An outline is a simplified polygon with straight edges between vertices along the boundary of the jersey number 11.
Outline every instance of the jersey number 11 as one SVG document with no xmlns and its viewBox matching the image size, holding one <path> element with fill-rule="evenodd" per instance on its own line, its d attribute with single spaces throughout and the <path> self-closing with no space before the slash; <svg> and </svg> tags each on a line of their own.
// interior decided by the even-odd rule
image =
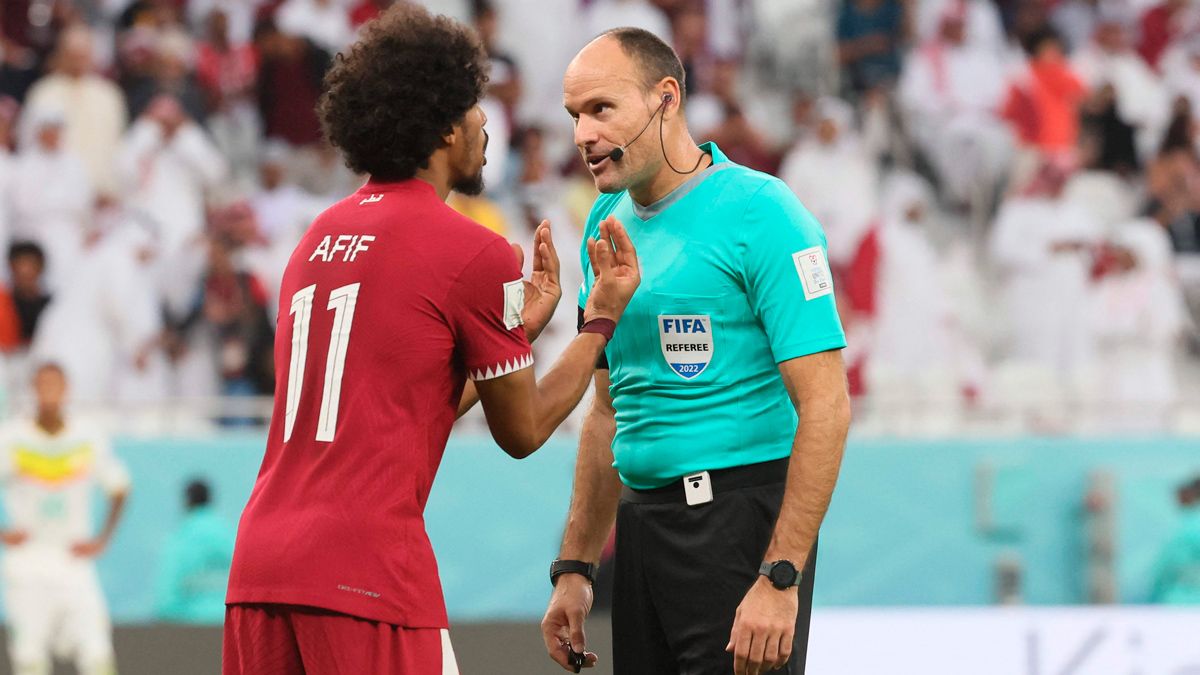
<svg viewBox="0 0 1200 675">
<path fill-rule="evenodd" d="M 316 435 L 316 441 L 329 442 L 334 439 L 345 360 L 360 284 L 356 283 L 334 289 L 330 294 L 327 309 L 335 312 L 327 356 L 323 391 Z M 283 442 L 291 439 L 300 401 L 308 349 L 309 331 L 317 285 L 309 285 L 292 296 L 290 313 L 293 317 L 292 339 L 286 396 L 286 410 Z"/>
</svg>

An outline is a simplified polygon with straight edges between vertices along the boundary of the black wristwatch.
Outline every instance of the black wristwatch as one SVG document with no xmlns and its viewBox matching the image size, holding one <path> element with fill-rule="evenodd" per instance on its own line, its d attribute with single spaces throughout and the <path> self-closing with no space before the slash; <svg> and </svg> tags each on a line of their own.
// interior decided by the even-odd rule
<svg viewBox="0 0 1200 675">
<path fill-rule="evenodd" d="M 767 577 L 776 589 L 785 590 L 799 585 L 801 574 L 790 560 L 778 560 L 771 562 L 765 562 L 760 566 L 759 574 Z"/>
<path fill-rule="evenodd" d="M 588 579 L 589 583 L 595 583 L 595 577 L 596 565 L 591 563 L 577 560 L 556 560 L 551 563 L 550 570 L 550 578 L 552 585 L 555 585 L 558 577 L 563 574 L 570 573 L 574 573 L 582 575 Z"/>
</svg>

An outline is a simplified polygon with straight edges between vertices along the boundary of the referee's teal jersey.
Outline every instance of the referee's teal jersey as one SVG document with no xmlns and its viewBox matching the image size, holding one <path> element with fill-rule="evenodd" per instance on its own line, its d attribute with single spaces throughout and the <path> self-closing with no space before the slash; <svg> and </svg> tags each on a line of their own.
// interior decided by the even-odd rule
<svg viewBox="0 0 1200 675">
<path fill-rule="evenodd" d="M 585 228 L 585 240 L 598 237 L 599 223 L 611 214 L 623 223 L 638 249 L 643 281 L 628 306 L 606 351 L 617 423 L 612 452 L 623 483 L 638 489 L 660 487 L 688 473 L 775 460 L 789 455 L 798 419 L 776 364 L 791 359 L 847 345 L 836 307 L 822 227 L 781 180 L 730 162 L 714 143 L 701 145 L 714 164 L 650 207 L 637 206 L 627 192 L 601 195 L 594 204 Z M 585 307 L 593 274 L 584 248 L 581 255 L 585 281 L 578 304 Z"/>
</svg>

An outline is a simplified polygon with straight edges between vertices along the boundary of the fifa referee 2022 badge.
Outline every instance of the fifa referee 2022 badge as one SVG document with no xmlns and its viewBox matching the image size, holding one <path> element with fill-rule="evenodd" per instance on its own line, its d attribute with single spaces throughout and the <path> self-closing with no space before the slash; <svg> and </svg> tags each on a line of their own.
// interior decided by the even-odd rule
<svg viewBox="0 0 1200 675">
<path fill-rule="evenodd" d="M 575 141 L 599 192 L 584 230 L 589 245 L 620 221 L 640 253 L 642 280 L 595 369 L 595 397 L 582 426 L 571 507 L 559 556 L 551 568 L 554 590 L 541 628 L 548 655 L 565 670 L 593 665 L 599 657 L 586 651 L 584 624 L 592 605 L 591 574 L 616 523 L 612 620 L 614 672 L 618 675 L 751 675 L 776 670 L 794 675 L 804 673 L 819 530 L 837 478 L 851 413 L 841 350 L 845 345 L 822 228 L 781 180 L 733 163 L 715 143 L 696 144 L 687 128 L 684 73 L 676 53 L 660 39 L 641 29 L 619 28 L 599 36 L 578 53 L 564 74 L 564 103 L 575 124 Z M 585 283 L 578 294 L 580 307 L 586 307 L 594 288 Z M 585 279 L 592 279 L 588 256 L 580 256 Z"/>
</svg>

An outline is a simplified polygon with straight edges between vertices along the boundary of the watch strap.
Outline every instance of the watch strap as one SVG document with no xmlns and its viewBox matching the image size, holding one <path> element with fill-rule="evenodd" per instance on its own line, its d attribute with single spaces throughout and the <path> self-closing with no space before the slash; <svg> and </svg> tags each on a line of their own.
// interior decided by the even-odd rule
<svg viewBox="0 0 1200 675">
<path fill-rule="evenodd" d="M 570 573 L 575 573 L 583 576 L 588 579 L 589 583 L 595 583 L 595 577 L 596 565 L 588 562 L 576 560 L 560 560 L 552 561 L 550 568 L 550 578 L 552 585 L 555 585 L 558 577 L 563 574 Z"/>
<path fill-rule="evenodd" d="M 776 565 L 786 563 L 792 567 L 795 571 L 795 580 L 787 587 L 792 587 L 799 586 L 803 576 L 803 571 L 795 566 L 790 560 L 777 560 L 775 561 L 765 561 L 760 565 L 759 574 L 767 577 L 776 588 L 779 588 L 772 577 L 772 572 Z"/>
</svg>

